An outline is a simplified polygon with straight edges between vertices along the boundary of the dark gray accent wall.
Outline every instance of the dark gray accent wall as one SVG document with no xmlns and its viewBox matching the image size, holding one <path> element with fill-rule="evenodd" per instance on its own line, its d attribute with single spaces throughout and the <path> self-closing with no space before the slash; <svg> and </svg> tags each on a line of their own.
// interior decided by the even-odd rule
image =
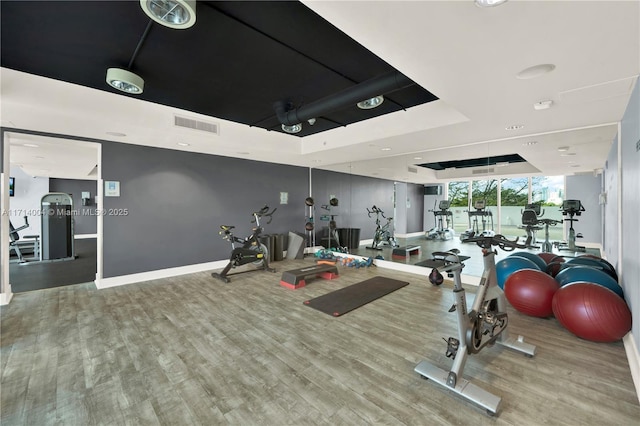
<svg viewBox="0 0 640 426">
<path fill-rule="evenodd" d="M 411 206 L 407 210 L 407 223 L 406 228 L 408 233 L 423 232 L 424 204 L 424 186 L 416 184 L 407 184 L 407 197 Z"/>
<path fill-rule="evenodd" d="M 331 214 L 337 214 L 336 221 L 338 228 L 360 228 L 360 240 L 372 239 L 375 231 L 375 216 L 370 218 L 367 214 L 367 209 L 375 205 L 384 211 L 386 216 L 393 216 L 394 206 L 393 202 L 394 192 L 394 183 L 391 181 L 365 177 L 330 171 L 314 169 L 312 173 L 312 192 L 315 203 L 315 214 L 318 219 L 324 212 L 320 206 L 328 204 L 330 195 L 335 195 L 339 200 L 339 206 L 331 209 Z M 326 222 L 316 220 L 316 229 L 326 226 Z"/>
<path fill-rule="evenodd" d="M 73 206 L 76 213 L 74 216 L 74 235 L 89 234 L 97 234 L 97 223 L 95 197 L 97 194 L 97 182 L 88 180 L 62 179 L 54 178 L 49 178 L 49 192 L 58 192 L 70 194 L 73 200 Z M 82 206 L 82 192 L 90 192 L 90 205 Z"/>
<path fill-rule="evenodd" d="M 228 258 L 231 244 L 218 235 L 220 225 L 235 225 L 238 236 L 243 238 L 249 235 L 253 226 L 251 213 L 266 205 L 277 209 L 270 224 L 263 223 L 266 234 L 285 233 L 289 231 L 304 232 L 304 200 L 308 193 L 308 169 L 299 167 L 117 143 L 103 143 L 102 170 L 104 181 L 120 181 L 120 197 L 104 197 L 104 278 L 212 261 Z M 280 205 L 280 192 L 288 192 L 289 205 Z"/>
</svg>

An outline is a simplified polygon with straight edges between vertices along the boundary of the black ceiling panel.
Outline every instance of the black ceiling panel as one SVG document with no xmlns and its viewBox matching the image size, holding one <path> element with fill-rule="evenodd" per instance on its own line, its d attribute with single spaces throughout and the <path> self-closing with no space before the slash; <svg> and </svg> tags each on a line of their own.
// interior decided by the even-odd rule
<svg viewBox="0 0 640 426">
<path fill-rule="evenodd" d="M 417 166 L 428 168 L 434 170 L 444 170 L 448 168 L 468 168 L 475 167 L 490 166 L 502 163 L 517 163 L 526 161 L 524 158 L 517 154 L 491 156 L 464 160 L 448 161 L 429 163 L 420 164 Z"/>
<path fill-rule="evenodd" d="M 273 106 L 276 101 L 288 101 L 296 108 L 342 91 L 377 76 L 393 71 L 392 67 L 299 2 L 287 1 L 229 2 L 197 1 L 197 22 L 187 30 L 172 30 L 151 21 L 141 9 L 138 1 L 4 1 L 0 3 L 1 27 L 1 65 L 7 68 L 94 88 L 270 130 L 281 131 Z M 355 105 L 336 111 L 328 111 L 313 127 L 305 124 L 299 136 L 305 136 L 436 100 L 436 96 L 416 84 L 385 95 L 383 106 L 370 110 L 360 110 Z M 131 62 L 130 70 L 145 79 L 144 93 L 137 96 L 120 92 L 105 84 L 106 70 L 111 67 L 128 68 Z"/>
</svg>

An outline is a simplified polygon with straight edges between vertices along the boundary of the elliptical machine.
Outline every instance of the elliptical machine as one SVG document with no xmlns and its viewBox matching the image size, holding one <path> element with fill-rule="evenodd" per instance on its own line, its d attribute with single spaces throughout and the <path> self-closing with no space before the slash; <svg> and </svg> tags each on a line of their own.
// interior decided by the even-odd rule
<svg viewBox="0 0 640 426">
<path fill-rule="evenodd" d="M 242 272 L 252 272 L 256 270 L 262 270 L 272 272 L 277 272 L 274 268 L 269 267 L 269 255 L 267 247 L 258 240 L 263 230 L 260 224 L 260 219 L 264 217 L 269 217 L 267 224 L 271 223 L 273 213 L 277 210 L 275 207 L 273 211 L 269 212 L 269 207 L 265 205 L 261 210 L 252 213 L 254 218 L 251 222 L 257 224 L 252 229 L 252 234 L 244 239 L 239 238 L 233 235 L 232 231 L 236 226 L 221 225 L 219 233 L 223 239 L 231 242 L 232 250 L 230 257 L 229 262 L 221 273 L 211 273 L 212 277 L 219 279 L 226 283 L 229 283 L 228 272 L 233 268 L 250 263 L 252 263 L 258 268 Z M 242 247 L 236 247 L 235 243 L 241 243 Z"/>
<path fill-rule="evenodd" d="M 444 281 L 441 273 L 445 272 L 454 279 L 454 303 L 448 312 L 456 312 L 458 329 L 458 336 L 447 339 L 446 356 L 453 359 L 453 365 L 448 372 L 426 361 L 421 362 L 413 369 L 425 379 L 430 379 L 485 409 L 489 415 L 496 415 L 500 407 L 501 398 L 475 385 L 462 377 L 465 364 L 468 357 L 495 343 L 514 349 L 530 357 L 534 356 L 536 347 L 525 342 L 523 337 L 514 338 L 509 336 L 507 331 L 508 319 L 506 311 L 506 301 L 503 291 L 498 287 L 495 265 L 496 252 L 491 247 L 496 246 L 506 251 L 511 251 L 517 248 L 526 248 L 528 244 L 518 244 L 518 239 L 512 242 L 501 235 L 470 237 L 466 242 L 474 242 L 483 249 L 484 271 L 470 312 L 467 312 L 466 296 L 460 277 L 467 256 L 460 256 L 454 251 L 433 253 L 433 259 L 426 265 L 433 268 L 428 280 L 438 286 Z"/>
<path fill-rule="evenodd" d="M 397 242 L 390 229 L 393 219 L 392 217 L 388 218 L 383 214 L 385 213 L 374 204 L 371 209 L 367 208 L 367 212 L 370 219 L 375 212 L 376 217 L 375 221 L 376 227 L 372 244 L 370 247 L 365 247 L 368 249 L 383 250 L 378 246 L 382 244 L 387 244 L 394 248 L 399 245 Z M 380 220 L 380 216 L 388 221 L 382 226 Z"/>
<path fill-rule="evenodd" d="M 450 200 L 441 200 L 438 205 L 438 210 L 436 210 L 435 205 L 436 201 L 434 201 L 434 209 L 428 210 L 434 214 L 434 228 L 426 232 L 425 237 L 430 240 L 434 239 L 449 240 L 455 236 L 455 231 L 449 227 L 453 225 L 453 213 L 450 209 Z"/>
<path fill-rule="evenodd" d="M 463 243 L 468 239 L 475 236 L 491 237 L 495 235 L 494 229 L 493 216 L 491 211 L 486 209 L 486 200 L 483 199 L 474 201 L 474 210 L 471 210 L 470 204 L 467 211 L 469 223 L 469 228 L 460 235 L 460 239 Z M 486 218 L 490 217 L 491 228 L 487 230 L 487 223 L 490 221 Z M 478 217 L 481 217 L 482 231 L 480 231 L 480 227 L 478 221 Z"/>
<path fill-rule="evenodd" d="M 568 234 L 567 243 L 558 243 L 556 244 L 559 250 L 564 250 L 578 252 L 586 252 L 586 247 L 576 245 L 576 238 L 583 238 L 581 233 L 576 234 L 572 223 L 578 221 L 578 219 L 574 219 L 574 216 L 580 216 L 585 210 L 580 200 L 564 200 L 561 210 L 563 216 L 569 216 L 569 218 L 564 220 L 565 222 L 569 222 L 570 226 Z"/>
</svg>

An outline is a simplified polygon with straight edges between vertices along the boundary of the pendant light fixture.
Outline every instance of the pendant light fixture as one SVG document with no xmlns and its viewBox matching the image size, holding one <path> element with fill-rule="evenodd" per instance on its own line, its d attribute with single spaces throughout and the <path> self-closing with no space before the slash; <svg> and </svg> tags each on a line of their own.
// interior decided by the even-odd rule
<svg viewBox="0 0 640 426">
<path fill-rule="evenodd" d="M 135 94 L 142 94 L 144 87 L 144 80 L 137 75 L 127 70 L 119 68 L 108 68 L 106 76 L 106 82 L 111 86 L 126 93 Z"/>
<path fill-rule="evenodd" d="M 174 29 L 187 29 L 194 25 L 196 21 L 196 0 L 140 0 L 141 7 L 148 16 L 156 22 L 164 26 Z"/>
</svg>

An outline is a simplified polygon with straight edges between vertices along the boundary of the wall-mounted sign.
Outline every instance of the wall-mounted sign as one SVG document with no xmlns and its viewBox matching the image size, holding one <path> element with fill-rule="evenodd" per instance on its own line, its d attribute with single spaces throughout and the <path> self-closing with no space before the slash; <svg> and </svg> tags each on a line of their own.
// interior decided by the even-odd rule
<svg viewBox="0 0 640 426">
<path fill-rule="evenodd" d="M 118 181 L 105 181 L 104 196 L 107 197 L 119 197 L 120 195 L 120 182 Z"/>
</svg>

